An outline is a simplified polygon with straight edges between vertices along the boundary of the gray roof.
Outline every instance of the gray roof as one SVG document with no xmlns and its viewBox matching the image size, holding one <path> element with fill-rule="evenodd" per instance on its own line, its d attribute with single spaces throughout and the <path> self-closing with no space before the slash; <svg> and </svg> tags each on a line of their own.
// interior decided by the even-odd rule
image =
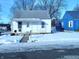
<svg viewBox="0 0 79 59">
<path fill-rule="evenodd" d="M 36 18 L 45 19 L 49 19 L 50 17 L 48 10 L 25 10 L 23 11 L 16 11 L 14 14 L 14 18 Z"/>
<path fill-rule="evenodd" d="M 66 14 L 67 16 L 67 14 L 74 18 L 75 19 L 79 19 L 79 11 L 67 11 Z"/>
</svg>

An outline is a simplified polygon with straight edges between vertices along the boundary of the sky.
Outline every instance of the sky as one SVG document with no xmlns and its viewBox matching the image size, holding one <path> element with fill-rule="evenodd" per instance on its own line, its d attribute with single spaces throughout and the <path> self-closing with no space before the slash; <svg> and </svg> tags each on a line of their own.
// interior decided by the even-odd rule
<svg viewBox="0 0 79 59">
<path fill-rule="evenodd" d="M 0 23 L 9 23 L 11 20 L 11 13 L 10 9 L 13 4 L 14 4 L 14 0 L 0 0 L 0 4 L 3 6 L 1 7 L 2 11 L 0 13 Z M 73 10 L 74 7 L 78 4 L 79 4 L 79 0 L 65 0 L 66 7 L 63 9 L 62 10 L 61 14 L 62 13 L 61 19 L 62 18 L 66 10 L 67 11 Z"/>
</svg>

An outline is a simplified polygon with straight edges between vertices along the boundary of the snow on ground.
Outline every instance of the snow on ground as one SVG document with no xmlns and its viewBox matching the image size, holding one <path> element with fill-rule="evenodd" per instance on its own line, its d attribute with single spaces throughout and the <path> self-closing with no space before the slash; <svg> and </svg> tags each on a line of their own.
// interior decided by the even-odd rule
<svg viewBox="0 0 79 59">
<path fill-rule="evenodd" d="M 21 41 L 22 36 L 13 36 L 7 35 L 3 35 L 1 36 L 0 37 L 0 44 L 4 44 L 13 43 L 19 43 L 20 39 Z"/>
<path fill-rule="evenodd" d="M 28 52 L 40 50 L 46 50 L 59 49 L 72 49 L 79 48 L 79 44 L 75 45 L 77 44 L 71 45 L 64 45 L 58 44 L 60 45 L 56 44 L 46 44 L 45 42 L 45 44 L 42 42 L 43 43 L 37 42 L 33 43 L 16 43 L 6 44 L 0 45 L 0 53 L 4 53 L 17 52 Z"/>
<path fill-rule="evenodd" d="M 70 49 L 79 48 L 79 32 L 56 32 L 58 33 L 48 34 L 44 34 L 32 35 L 28 38 L 30 38 L 28 42 L 27 43 L 13 43 L 0 45 L 0 53 L 16 52 L 21 52 L 30 51 L 43 50 L 59 49 Z M 7 38 L 6 40 L 15 40 L 17 42 L 19 41 L 19 39 L 16 35 L 14 39 L 14 35 L 13 37 L 7 36 L 3 36 L 4 39 Z M 1 40 L 1 36 L 0 38 Z"/>
<path fill-rule="evenodd" d="M 46 44 L 75 44 L 73 43 L 79 44 L 79 32 L 56 32 L 58 33 L 49 34 L 45 34 L 31 35 L 29 38 L 28 44 L 29 43 L 34 42 L 38 42 L 42 43 L 42 42 Z"/>
</svg>

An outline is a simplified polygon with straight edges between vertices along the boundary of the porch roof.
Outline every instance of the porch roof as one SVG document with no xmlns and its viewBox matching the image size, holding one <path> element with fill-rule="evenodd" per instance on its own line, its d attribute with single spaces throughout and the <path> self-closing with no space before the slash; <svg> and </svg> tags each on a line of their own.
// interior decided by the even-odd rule
<svg viewBox="0 0 79 59">
<path fill-rule="evenodd" d="M 24 23 L 28 23 L 35 24 L 41 24 L 43 22 L 46 24 L 45 22 L 37 18 L 36 21 L 34 18 L 30 19 L 28 17 L 27 21 L 26 18 L 18 18 L 20 19 L 16 18 L 13 20 L 19 22 L 20 21 Z"/>
<path fill-rule="evenodd" d="M 17 21 L 28 22 L 40 22 L 43 21 L 38 18 L 14 18 L 13 21 Z"/>
</svg>

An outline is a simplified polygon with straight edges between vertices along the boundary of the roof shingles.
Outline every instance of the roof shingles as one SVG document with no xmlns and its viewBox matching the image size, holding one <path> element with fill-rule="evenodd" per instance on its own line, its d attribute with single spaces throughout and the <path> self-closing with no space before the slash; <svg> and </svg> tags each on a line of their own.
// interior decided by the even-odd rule
<svg viewBox="0 0 79 59">
<path fill-rule="evenodd" d="M 21 11 L 15 12 L 14 17 L 15 18 L 35 18 L 46 19 L 50 19 L 50 16 L 48 10 L 23 10 L 25 11 Z M 18 16 L 18 14 L 19 14 L 19 15 Z"/>
<path fill-rule="evenodd" d="M 67 11 L 66 13 L 73 17 L 75 19 L 79 19 L 79 11 Z"/>
</svg>

